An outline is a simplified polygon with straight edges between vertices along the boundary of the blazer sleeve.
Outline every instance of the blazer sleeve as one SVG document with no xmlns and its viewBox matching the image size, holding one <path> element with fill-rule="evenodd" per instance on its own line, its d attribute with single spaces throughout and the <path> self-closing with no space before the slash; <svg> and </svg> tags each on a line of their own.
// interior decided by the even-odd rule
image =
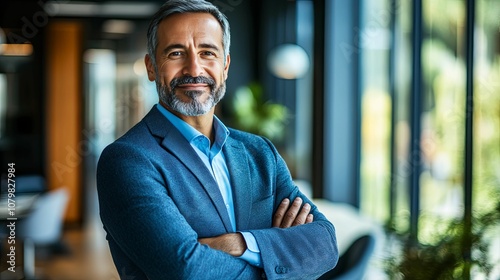
<svg viewBox="0 0 500 280">
<path fill-rule="evenodd" d="M 317 207 L 304 195 L 298 189 L 294 184 L 284 161 L 270 142 L 266 140 L 272 151 L 276 160 L 276 184 L 275 209 L 284 198 L 288 198 L 292 201 L 298 196 L 308 203 L 312 206 L 311 212 L 314 216 L 314 222 L 307 224 L 284 229 L 280 228 L 249 230 L 255 237 L 261 252 L 262 262 L 267 279 L 316 279 L 320 276 L 334 267 L 338 260 L 338 251 L 335 230 L 334 226 L 319 212 Z"/>
<path fill-rule="evenodd" d="M 243 260 L 201 244 L 197 241 L 198 235 L 189 225 L 169 196 L 164 185 L 164 181 L 154 164 L 138 149 L 129 144 L 115 142 L 104 150 L 99 161 L 97 173 L 97 182 L 101 219 L 105 228 L 115 264 L 122 277 L 129 276 L 136 279 L 260 279 L 261 270 L 248 264 Z"/>
</svg>

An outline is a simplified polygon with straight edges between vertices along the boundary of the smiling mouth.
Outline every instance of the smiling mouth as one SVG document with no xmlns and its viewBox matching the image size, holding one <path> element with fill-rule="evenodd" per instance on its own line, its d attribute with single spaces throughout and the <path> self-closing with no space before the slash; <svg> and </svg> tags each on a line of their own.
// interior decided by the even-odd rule
<svg viewBox="0 0 500 280">
<path fill-rule="evenodd" d="M 196 84 L 186 84 L 178 85 L 177 88 L 180 88 L 186 90 L 203 90 L 210 86 L 207 84 L 202 84 L 198 83 Z"/>
</svg>

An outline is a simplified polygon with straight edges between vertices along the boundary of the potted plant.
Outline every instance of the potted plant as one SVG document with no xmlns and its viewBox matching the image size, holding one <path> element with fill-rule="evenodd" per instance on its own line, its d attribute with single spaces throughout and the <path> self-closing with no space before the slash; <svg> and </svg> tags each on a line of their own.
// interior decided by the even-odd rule
<svg viewBox="0 0 500 280">
<path fill-rule="evenodd" d="M 460 219 L 453 220 L 447 227 L 444 233 L 437 237 L 438 242 L 434 244 L 412 244 L 408 242 L 407 235 L 396 234 L 395 232 L 390 233 L 396 241 L 397 245 L 392 247 L 398 252 L 391 252 L 391 255 L 385 259 L 385 271 L 390 279 L 416 279 L 420 280 L 425 279 L 468 279 L 463 275 L 468 275 L 467 271 L 470 267 L 477 273 L 489 277 L 495 265 L 494 260 L 490 259 L 489 251 L 492 237 L 498 239 L 500 228 L 500 199 L 497 199 L 496 206 L 489 211 L 474 216 L 472 220 L 472 231 L 467 233 L 464 221 Z M 465 252 L 472 251 L 469 257 Z M 469 243 L 471 250 L 467 250 Z"/>
<path fill-rule="evenodd" d="M 280 142 L 283 138 L 285 133 L 285 129 L 289 115 L 288 109 L 283 105 L 270 102 L 264 99 L 263 88 L 259 83 L 253 82 L 246 86 L 241 87 L 237 89 L 231 101 L 231 118 L 230 122 L 233 127 L 249 132 L 263 136 L 274 142 Z"/>
</svg>

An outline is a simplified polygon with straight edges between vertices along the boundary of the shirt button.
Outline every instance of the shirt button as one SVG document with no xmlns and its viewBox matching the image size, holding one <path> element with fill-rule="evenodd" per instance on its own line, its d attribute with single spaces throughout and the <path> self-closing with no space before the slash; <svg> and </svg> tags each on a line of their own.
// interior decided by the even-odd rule
<svg viewBox="0 0 500 280">
<path fill-rule="evenodd" d="M 228 204 L 226 204 L 226 208 L 229 209 L 230 207 L 230 205 Z"/>
</svg>

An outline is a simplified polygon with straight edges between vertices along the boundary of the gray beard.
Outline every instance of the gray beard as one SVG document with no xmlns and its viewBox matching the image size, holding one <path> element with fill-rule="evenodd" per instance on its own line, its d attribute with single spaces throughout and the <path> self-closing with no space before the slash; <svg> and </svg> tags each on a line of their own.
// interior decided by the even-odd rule
<svg viewBox="0 0 500 280">
<path fill-rule="evenodd" d="M 186 102 L 179 99 L 175 92 L 175 87 L 170 88 L 166 85 L 161 85 L 160 81 L 156 81 L 157 89 L 159 96 L 160 101 L 169 107 L 173 110 L 183 115 L 188 116 L 198 116 L 206 114 L 208 112 L 224 97 L 226 89 L 226 85 L 224 81 L 217 89 L 214 85 L 210 87 L 210 93 L 207 99 L 203 102 L 198 99 L 204 93 L 201 91 L 188 91 L 181 94 L 184 94 L 190 98 L 190 101 Z"/>
</svg>

